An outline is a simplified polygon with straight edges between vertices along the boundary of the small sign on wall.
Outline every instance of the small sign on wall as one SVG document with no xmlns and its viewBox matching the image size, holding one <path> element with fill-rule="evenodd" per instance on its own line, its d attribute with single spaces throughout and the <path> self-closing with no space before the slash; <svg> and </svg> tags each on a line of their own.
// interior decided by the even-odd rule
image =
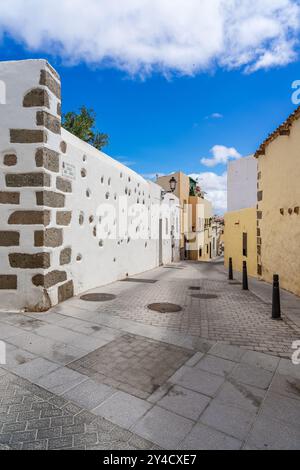
<svg viewBox="0 0 300 470">
<path fill-rule="evenodd" d="M 66 178 L 74 180 L 76 180 L 76 167 L 73 165 L 69 163 L 63 162 L 62 165 L 62 175 Z"/>
</svg>

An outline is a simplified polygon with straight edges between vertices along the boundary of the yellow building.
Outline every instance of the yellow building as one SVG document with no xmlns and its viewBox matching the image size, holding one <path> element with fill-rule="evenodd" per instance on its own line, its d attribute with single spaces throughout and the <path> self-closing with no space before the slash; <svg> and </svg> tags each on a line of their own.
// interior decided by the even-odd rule
<svg viewBox="0 0 300 470">
<path fill-rule="evenodd" d="M 212 210 L 212 206 L 210 202 L 204 199 L 203 195 L 197 186 L 197 182 L 182 172 L 177 172 L 170 175 L 158 177 L 156 183 L 160 185 L 166 191 L 170 191 L 170 179 L 175 177 L 176 183 L 176 187 L 174 194 L 179 198 L 181 207 L 181 236 L 180 245 L 181 259 L 199 260 L 206 261 L 210 260 L 212 256 L 212 235 L 211 230 Z"/>
<path fill-rule="evenodd" d="M 198 196 L 189 196 L 189 203 L 190 211 L 188 236 L 189 248 L 188 252 L 189 254 L 189 259 L 200 261 L 208 261 L 212 259 L 212 229 L 211 225 L 212 219 L 212 205 L 210 201 Z"/>
<path fill-rule="evenodd" d="M 257 270 L 259 277 L 271 283 L 274 274 L 279 274 L 281 287 L 300 296 L 300 160 L 300 106 L 261 146 L 255 154 L 258 162 L 257 242 L 258 256 Z"/>
<path fill-rule="evenodd" d="M 224 239 L 225 253 L 224 251 L 225 266 L 228 267 L 229 263 L 229 259 L 231 256 L 233 263 L 233 271 L 242 272 L 243 261 L 247 262 L 248 275 L 256 277 L 257 273 L 256 228 L 256 208 L 254 207 L 231 212 L 225 213 L 225 226 Z"/>
</svg>

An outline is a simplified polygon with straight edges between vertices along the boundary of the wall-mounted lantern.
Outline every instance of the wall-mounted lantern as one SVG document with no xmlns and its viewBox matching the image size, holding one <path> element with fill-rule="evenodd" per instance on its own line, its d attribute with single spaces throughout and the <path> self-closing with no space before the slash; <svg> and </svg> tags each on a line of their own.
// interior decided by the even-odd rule
<svg viewBox="0 0 300 470">
<path fill-rule="evenodd" d="M 163 199 L 166 194 L 171 193 L 173 194 L 175 191 L 177 186 L 177 182 L 174 176 L 170 179 L 169 183 L 170 187 L 170 191 L 166 191 L 162 190 L 161 193 L 161 199 Z"/>
</svg>

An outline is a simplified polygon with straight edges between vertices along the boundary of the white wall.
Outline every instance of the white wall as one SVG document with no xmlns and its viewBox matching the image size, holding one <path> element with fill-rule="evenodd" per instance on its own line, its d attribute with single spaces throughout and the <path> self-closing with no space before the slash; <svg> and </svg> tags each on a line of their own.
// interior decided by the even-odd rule
<svg viewBox="0 0 300 470">
<path fill-rule="evenodd" d="M 240 210 L 241 209 L 255 207 L 257 199 L 257 160 L 253 156 L 249 156 L 228 163 L 227 190 L 227 203 L 228 205 L 227 210 L 228 212 Z"/>
<path fill-rule="evenodd" d="M 19 196 L 18 204 L 0 202 L 0 309 L 11 310 L 25 309 L 30 310 L 46 310 L 61 299 L 123 278 L 152 269 L 159 265 L 159 248 L 158 229 L 160 216 L 163 220 L 162 262 L 166 263 L 179 259 L 179 239 L 173 241 L 170 236 L 171 226 L 180 227 L 179 201 L 175 196 L 167 194 L 162 200 L 160 187 L 144 179 L 138 174 L 60 128 L 59 124 L 60 118 L 59 114 L 60 96 L 55 88 L 60 86 L 60 78 L 44 59 L 12 62 L 0 62 L 0 83 L 5 83 L 6 97 L 0 99 L 0 193 L 18 192 Z M 123 235 L 106 239 L 98 233 L 105 222 L 99 223 L 99 207 L 108 203 L 118 211 L 110 222 L 105 224 L 112 235 L 115 227 L 119 228 L 120 214 L 117 209 L 121 197 L 130 206 L 139 203 L 139 207 L 150 211 L 157 234 L 149 233 L 145 223 L 133 221 Z M 10 129 L 40 130 L 44 132 L 46 142 L 26 143 L 11 143 Z M 17 187 L 7 187 L 6 175 L 12 173 L 18 176 L 29 172 L 35 180 L 38 174 L 50 180 L 50 184 L 21 184 Z M 34 255 L 50 257 L 50 266 L 11 266 L 9 254 L 17 254 L 21 257 L 31 257 L 29 264 L 33 262 Z M 42 148 L 56 152 L 59 163 L 58 168 L 38 167 L 36 161 L 37 150 Z M 38 105 L 23 106 L 23 100 L 28 91 L 36 88 L 47 92 L 50 106 Z M 53 247 L 47 241 L 36 247 L 35 239 L 37 230 L 46 236 L 50 228 L 62 232 L 62 239 Z M 36 192 L 49 192 L 56 198 L 66 197 L 62 207 L 44 201 L 44 205 L 38 205 Z M 37 114 L 45 110 L 59 127 L 58 133 L 46 124 L 37 124 Z M 50 215 L 50 221 L 32 224 L 28 211 L 47 211 Z M 21 235 L 17 246 L 3 246 L 3 232 L 13 232 Z M 15 210 L 24 213 L 24 221 L 13 225 L 7 222 Z M 71 213 L 71 221 L 63 225 L 56 218 L 64 211 Z M 4 165 L 4 159 L 7 154 L 15 154 L 18 162 L 12 166 Z M 65 263 L 61 264 L 61 254 L 66 249 L 71 249 L 71 258 Z M 59 178 L 63 178 L 66 184 L 72 183 L 69 192 L 57 186 Z M 52 83 L 40 84 L 41 71 L 47 73 Z M 15 287 L 7 285 L 7 276 L 12 276 L 18 281 Z M 34 285 L 33 277 L 41 274 L 44 285 Z M 143 236 L 139 236 L 143 228 L 147 229 Z M 165 205 L 171 209 L 167 214 L 164 209 Z M 78 223 L 81 215 L 84 223 Z"/>
<path fill-rule="evenodd" d="M 159 240 L 152 237 L 147 229 L 145 236 L 139 237 L 139 232 L 148 228 L 142 223 L 129 217 L 128 226 L 124 235 L 118 233 L 120 228 L 120 196 L 127 200 L 128 208 L 136 203 L 148 211 L 156 205 L 161 206 L 161 188 L 157 185 L 144 179 L 132 170 L 78 139 L 62 129 L 62 138 L 67 142 L 67 154 L 62 156 L 62 164 L 67 163 L 75 166 L 75 177 L 72 181 L 73 191 L 67 198 L 66 210 L 72 210 L 72 221 L 70 226 L 65 229 L 64 247 L 72 246 L 72 261 L 68 269 L 71 277 L 74 281 L 75 293 L 81 292 L 99 285 L 103 285 L 118 279 L 122 279 L 127 275 L 133 275 L 157 267 L 159 263 Z M 168 238 L 163 240 L 163 263 L 171 263 L 172 253 L 170 230 L 172 223 L 172 217 L 179 217 L 179 200 L 172 195 L 166 195 L 162 203 L 173 208 L 170 215 L 163 215 L 163 235 L 168 230 Z M 115 210 L 115 217 L 105 217 L 101 211 L 102 204 L 110 204 Z M 154 212 L 152 218 L 158 234 L 159 216 Z M 105 229 L 111 233 L 111 238 L 100 237 L 100 230 Z M 84 225 L 79 225 L 79 217 L 82 213 L 84 217 Z M 93 233 L 96 226 L 97 236 Z M 86 197 L 89 190 L 90 197 Z M 165 222 L 168 217 L 167 228 Z M 79 255 L 80 261 L 76 261 Z"/>
</svg>

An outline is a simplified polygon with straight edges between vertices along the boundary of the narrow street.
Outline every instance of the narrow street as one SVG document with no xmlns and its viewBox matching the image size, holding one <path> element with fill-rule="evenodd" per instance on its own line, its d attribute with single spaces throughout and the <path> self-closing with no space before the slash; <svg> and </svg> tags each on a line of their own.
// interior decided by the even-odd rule
<svg viewBox="0 0 300 470">
<path fill-rule="evenodd" d="M 0 447 L 4 449 L 210 449 L 298 449 L 300 440 L 300 367 L 292 364 L 292 342 L 300 339 L 300 326 L 283 313 L 283 321 L 272 321 L 270 304 L 251 291 L 243 291 L 239 281 L 229 282 L 221 260 L 209 263 L 184 262 L 159 268 L 127 280 L 89 291 L 85 301 L 75 297 L 42 314 L 0 313 L 0 339 L 7 343 L 7 364 L 0 367 Z M 164 311 L 164 303 L 175 304 L 175 312 Z M 161 312 L 148 309 L 150 304 L 155 304 Z M 108 294 L 100 297 L 95 294 Z"/>
</svg>

